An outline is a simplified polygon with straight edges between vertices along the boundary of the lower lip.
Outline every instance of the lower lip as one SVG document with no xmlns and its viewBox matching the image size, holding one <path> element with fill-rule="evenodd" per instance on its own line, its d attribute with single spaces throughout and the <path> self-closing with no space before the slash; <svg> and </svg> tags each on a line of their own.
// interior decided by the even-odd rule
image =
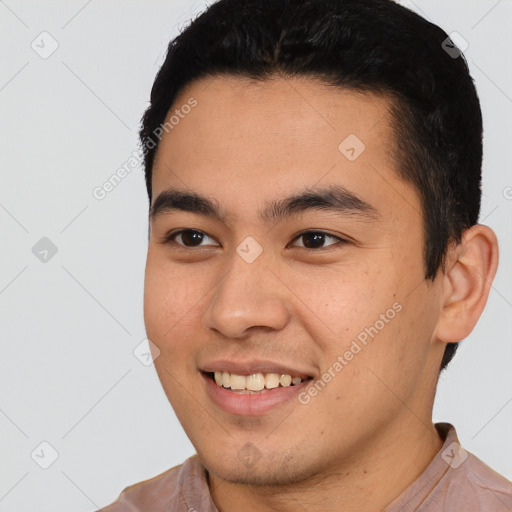
<svg viewBox="0 0 512 512">
<path fill-rule="evenodd" d="M 226 412 L 237 415 L 244 416 L 260 416 L 269 412 L 275 407 L 293 399 L 298 400 L 297 395 L 309 385 L 312 379 L 304 381 L 297 385 L 274 388 L 258 394 L 240 393 L 231 391 L 218 385 L 206 374 L 201 371 L 201 376 L 206 385 L 206 389 L 211 399 Z"/>
</svg>

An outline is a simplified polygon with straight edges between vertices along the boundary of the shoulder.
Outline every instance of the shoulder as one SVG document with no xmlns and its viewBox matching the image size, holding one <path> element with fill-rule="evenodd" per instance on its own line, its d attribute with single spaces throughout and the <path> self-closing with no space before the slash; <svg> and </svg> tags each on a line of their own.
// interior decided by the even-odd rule
<svg viewBox="0 0 512 512">
<path fill-rule="evenodd" d="M 494 470 L 473 454 L 465 450 L 460 443 L 455 428 L 450 423 L 436 423 L 436 428 L 443 442 L 442 447 L 418 479 L 407 489 L 387 508 L 385 512 L 433 512 L 448 511 L 485 512 L 512 511 L 512 483 Z"/>
<path fill-rule="evenodd" d="M 467 457 L 462 464 L 457 468 L 450 468 L 447 475 L 452 481 L 452 487 L 459 487 L 464 489 L 466 494 L 466 500 L 472 502 L 473 506 L 478 506 L 477 510 L 499 510 L 501 506 L 505 510 L 512 510 L 512 482 L 511 482 L 486 464 L 480 459 L 471 453 L 463 451 Z"/>
<path fill-rule="evenodd" d="M 445 427 L 449 427 L 449 434 L 440 454 L 447 467 L 432 497 L 438 507 L 441 503 L 446 508 L 464 506 L 468 512 L 472 511 L 485 512 L 492 510 L 512 510 L 512 482 L 497 472 L 472 453 L 467 451 L 461 446 L 453 426 L 446 423 Z"/>
<path fill-rule="evenodd" d="M 99 512 L 140 512 L 150 510 L 156 512 L 173 509 L 171 507 L 179 502 L 183 503 L 182 497 L 184 485 L 190 484 L 190 481 L 200 476 L 201 467 L 196 454 L 181 464 L 173 467 L 151 478 L 131 485 L 125 488 L 120 494 L 116 501 L 110 505 L 102 508 Z"/>
</svg>

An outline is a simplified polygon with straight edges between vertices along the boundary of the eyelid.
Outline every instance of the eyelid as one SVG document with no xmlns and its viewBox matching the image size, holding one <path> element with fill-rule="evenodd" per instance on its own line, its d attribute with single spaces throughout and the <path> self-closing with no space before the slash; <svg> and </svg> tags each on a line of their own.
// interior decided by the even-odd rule
<svg viewBox="0 0 512 512">
<path fill-rule="evenodd" d="M 321 229 L 308 229 L 302 231 L 293 237 L 290 243 L 292 244 L 306 234 L 321 234 L 331 238 L 337 239 L 338 243 L 331 244 L 325 247 L 314 248 L 300 247 L 292 247 L 295 248 L 302 249 L 311 252 L 320 252 L 323 250 L 328 250 L 329 248 L 350 243 L 348 239 L 335 235 Z M 174 243 L 179 247 L 187 250 L 190 249 L 197 249 L 205 246 L 201 245 L 193 247 L 188 247 L 179 243 L 175 242 L 174 238 L 187 231 L 197 232 L 202 234 L 218 243 L 215 238 L 204 231 L 193 228 L 183 228 L 167 233 L 163 238 L 160 243 L 164 244 Z"/>
<path fill-rule="evenodd" d="M 294 243 L 304 235 L 307 234 L 319 234 L 324 235 L 328 237 L 333 238 L 338 240 L 338 242 L 333 244 L 327 245 L 327 246 L 314 249 L 299 246 L 293 248 L 297 248 L 313 252 L 319 252 L 323 250 L 328 250 L 329 248 L 349 243 L 348 240 L 320 229 L 307 229 L 298 234 L 293 238 L 291 243 Z"/>
<path fill-rule="evenodd" d="M 198 229 L 190 228 L 183 228 L 170 232 L 165 235 L 161 241 L 162 244 L 174 243 L 178 246 L 184 249 L 191 249 L 203 247 L 202 245 L 194 247 L 188 247 L 179 243 L 175 242 L 174 238 L 187 231 L 197 232 L 202 234 L 218 243 L 215 238 L 204 231 Z"/>
</svg>

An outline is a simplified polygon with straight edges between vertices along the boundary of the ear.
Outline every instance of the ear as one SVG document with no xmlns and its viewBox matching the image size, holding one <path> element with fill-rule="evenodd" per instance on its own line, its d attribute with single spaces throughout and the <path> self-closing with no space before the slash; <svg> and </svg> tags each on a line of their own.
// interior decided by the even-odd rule
<svg viewBox="0 0 512 512">
<path fill-rule="evenodd" d="M 482 225 L 475 225 L 465 231 L 460 244 L 451 246 L 446 257 L 446 266 L 443 277 L 443 289 L 442 308 L 435 333 L 438 340 L 452 343 L 460 341 L 467 337 L 476 324 L 486 304 L 492 282 L 496 273 L 498 262 L 498 245 L 496 235 L 489 227 Z"/>
</svg>

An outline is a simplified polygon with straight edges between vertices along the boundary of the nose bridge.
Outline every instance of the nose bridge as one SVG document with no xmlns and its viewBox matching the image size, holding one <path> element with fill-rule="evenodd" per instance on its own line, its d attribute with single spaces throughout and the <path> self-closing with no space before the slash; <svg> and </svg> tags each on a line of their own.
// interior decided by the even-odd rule
<svg viewBox="0 0 512 512">
<path fill-rule="evenodd" d="M 286 289 L 267 266 L 268 262 L 266 256 L 261 254 L 254 258 L 254 253 L 248 258 L 244 257 L 252 251 L 249 240 L 248 245 L 240 244 L 230 261 L 229 267 L 215 287 L 203 316 L 203 325 L 208 329 L 215 329 L 227 337 L 235 338 L 243 337 L 246 330 L 254 326 L 271 328 L 277 330 L 281 329 L 286 325 L 289 315 L 287 304 Z M 246 249 L 246 253 L 239 254 L 241 249 Z"/>
</svg>

